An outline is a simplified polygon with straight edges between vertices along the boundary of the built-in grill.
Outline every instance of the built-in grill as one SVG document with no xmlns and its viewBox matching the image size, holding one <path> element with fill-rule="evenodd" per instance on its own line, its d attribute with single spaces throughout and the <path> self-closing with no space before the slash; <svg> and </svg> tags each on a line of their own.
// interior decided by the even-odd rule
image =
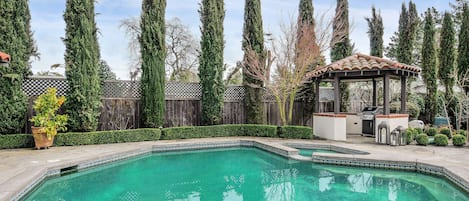
<svg viewBox="0 0 469 201">
<path fill-rule="evenodd" d="M 383 109 L 381 107 L 373 106 L 367 106 L 369 107 L 365 107 L 362 111 L 362 135 L 366 136 L 375 137 L 375 128 L 376 120 L 375 116 L 378 114 L 382 114 L 383 113 Z"/>
</svg>

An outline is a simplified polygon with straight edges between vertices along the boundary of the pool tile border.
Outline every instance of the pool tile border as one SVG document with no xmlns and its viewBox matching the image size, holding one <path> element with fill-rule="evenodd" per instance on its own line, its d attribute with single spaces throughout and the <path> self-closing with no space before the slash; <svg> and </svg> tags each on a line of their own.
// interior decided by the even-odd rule
<svg viewBox="0 0 469 201">
<path fill-rule="evenodd" d="M 24 188 L 17 192 L 11 200 L 19 200 L 22 198 L 48 177 L 60 175 L 61 169 L 72 166 L 77 166 L 77 170 L 81 170 L 122 160 L 154 152 L 160 152 L 207 149 L 238 147 L 254 147 L 286 157 L 295 160 L 310 161 L 322 164 L 329 164 L 346 166 L 369 167 L 373 168 L 390 169 L 413 171 L 441 176 L 449 180 L 467 192 L 469 192 L 469 182 L 464 179 L 445 167 L 439 166 L 417 161 L 392 161 L 375 159 L 361 158 L 359 157 L 369 153 L 361 151 L 333 145 L 271 142 L 267 142 L 254 139 L 252 140 L 244 140 L 232 140 L 208 142 L 177 142 L 165 144 L 152 145 L 148 147 L 99 157 L 88 160 L 76 161 L 62 164 L 57 166 L 51 167 L 41 172 Z M 298 154 L 298 150 L 289 146 L 295 146 L 299 148 L 319 148 L 328 149 L 340 152 L 345 152 L 351 154 L 341 154 L 323 153 L 313 154 L 312 158 L 302 157 Z"/>
</svg>

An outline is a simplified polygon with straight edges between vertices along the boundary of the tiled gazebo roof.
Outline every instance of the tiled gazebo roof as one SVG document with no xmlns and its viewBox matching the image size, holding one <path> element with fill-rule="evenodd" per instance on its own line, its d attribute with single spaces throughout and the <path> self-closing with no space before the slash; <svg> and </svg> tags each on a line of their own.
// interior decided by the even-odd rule
<svg viewBox="0 0 469 201">
<path fill-rule="evenodd" d="M 362 71 L 385 70 L 401 70 L 419 74 L 421 72 L 421 68 L 385 59 L 378 57 L 358 53 L 338 61 L 332 63 L 328 65 L 319 67 L 312 71 L 307 74 L 307 77 L 313 78 L 318 77 L 324 74 L 332 72 L 345 72 Z"/>
<path fill-rule="evenodd" d="M 0 52 L 0 62 L 5 63 L 11 62 L 10 61 L 10 55 L 7 54 L 3 52 Z"/>
</svg>

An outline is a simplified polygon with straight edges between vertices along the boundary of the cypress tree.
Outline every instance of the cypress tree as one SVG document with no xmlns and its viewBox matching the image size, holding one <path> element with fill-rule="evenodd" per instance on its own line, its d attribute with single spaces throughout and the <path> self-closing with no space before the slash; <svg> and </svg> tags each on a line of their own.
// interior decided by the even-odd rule
<svg viewBox="0 0 469 201">
<path fill-rule="evenodd" d="M 264 47 L 263 24 L 261 13 L 261 4 L 260 0 L 246 0 L 245 3 L 243 37 L 242 50 L 243 48 L 245 59 L 248 55 L 247 50 L 253 50 L 258 55 L 259 59 L 264 59 L 265 53 Z M 243 82 L 246 93 L 244 101 L 244 106 L 246 113 L 246 121 L 250 124 L 262 124 L 264 121 L 264 117 L 263 88 L 254 86 L 263 86 L 263 81 L 251 77 L 248 73 L 243 71 Z M 250 69 L 249 63 L 246 63 L 246 69 Z"/>
<path fill-rule="evenodd" d="M 440 40 L 439 65 L 438 75 L 440 79 L 445 86 L 445 95 L 446 103 L 448 103 L 446 111 L 448 112 L 448 115 L 451 119 L 452 126 L 456 126 L 456 120 L 455 116 L 456 100 L 454 100 L 453 91 L 453 87 L 455 83 L 454 75 L 455 69 L 455 30 L 453 21 L 452 16 L 449 12 L 445 12 L 443 22 Z"/>
<path fill-rule="evenodd" d="M 0 5 L 0 51 L 10 54 L 11 58 L 11 62 L 8 67 L 0 67 L 0 96 L 0 129 L 0 134 L 19 133 L 25 124 L 25 117 L 27 109 L 27 98 L 22 89 L 22 84 L 25 77 L 31 74 L 29 60 L 31 56 L 38 55 L 32 36 L 32 32 L 30 28 L 30 13 L 28 5 L 28 0 L 1 0 Z"/>
<path fill-rule="evenodd" d="M 69 126 L 72 131 L 92 131 L 96 130 L 98 124 L 100 112 L 101 102 L 100 98 L 101 90 L 99 74 L 99 47 L 97 39 L 97 32 L 94 9 L 94 0 L 67 0 L 65 12 L 63 16 L 66 23 L 66 35 L 64 41 L 66 47 L 65 58 L 66 71 L 65 71 L 69 87 L 67 95 L 67 101 L 65 104 L 66 111 L 69 116 Z"/>
<path fill-rule="evenodd" d="M 455 67 L 455 33 L 454 24 L 452 19 L 452 15 L 448 12 L 445 12 L 443 22 L 440 39 L 439 66 L 438 74 L 440 79 L 445 86 L 445 96 L 448 103 L 453 96 L 453 87 L 455 83 L 454 75 Z M 452 108 L 447 108 L 449 112 Z"/>
<path fill-rule="evenodd" d="M 462 84 L 466 94 L 468 94 L 469 92 L 469 82 L 466 80 L 469 79 L 469 9 L 468 4 L 464 4 L 461 25 L 459 34 L 458 57 L 458 64 L 457 62 L 458 70 L 458 75 L 460 80 L 464 80 Z"/>
<path fill-rule="evenodd" d="M 427 87 L 427 92 L 425 104 L 425 120 L 429 123 L 433 123 L 436 114 L 437 102 L 437 83 L 436 60 L 435 33 L 435 25 L 432 14 L 429 8 L 425 14 L 424 27 L 424 35 L 422 51 L 422 65 L 423 77 Z"/>
<path fill-rule="evenodd" d="M 372 17 L 370 18 L 365 18 L 368 24 L 368 33 L 370 40 L 370 55 L 379 57 L 383 57 L 383 38 L 384 32 L 383 21 L 380 12 L 376 12 L 376 10 L 374 6 L 372 6 Z"/>
<path fill-rule="evenodd" d="M 399 20 L 398 35 L 397 56 L 397 60 L 402 63 L 409 64 L 413 64 L 413 55 L 414 45 L 418 28 L 419 20 L 417 9 L 415 4 L 410 0 L 408 10 L 403 2 Z"/>
<path fill-rule="evenodd" d="M 143 126 L 145 127 L 156 128 L 164 125 L 165 105 L 165 95 L 164 91 L 165 87 L 165 60 L 166 56 L 165 37 L 165 16 L 166 0 L 142 0 L 142 11 L 140 23 L 141 33 L 139 40 L 142 64 L 142 74 L 141 81 L 142 95 L 141 99 L 143 110 Z"/>
<path fill-rule="evenodd" d="M 336 12 L 335 17 L 333 21 L 333 27 L 331 51 L 331 61 L 333 62 L 347 57 L 351 55 L 352 51 L 352 47 L 350 43 L 349 34 L 348 4 L 348 0 L 337 0 Z M 349 95 L 348 88 L 348 84 L 342 82 L 340 86 L 341 96 L 341 102 L 340 100 L 341 106 L 340 105 L 341 111 L 347 111 L 348 99 Z"/>
<path fill-rule="evenodd" d="M 225 87 L 223 83 L 223 72 L 224 68 L 223 57 L 224 43 L 223 30 L 224 32 L 223 24 L 225 13 L 223 0 L 202 0 L 201 6 L 199 12 L 201 20 L 201 53 L 199 57 L 199 75 L 202 88 L 202 96 L 201 100 L 202 104 L 202 125 L 212 125 L 221 123 Z"/>
</svg>

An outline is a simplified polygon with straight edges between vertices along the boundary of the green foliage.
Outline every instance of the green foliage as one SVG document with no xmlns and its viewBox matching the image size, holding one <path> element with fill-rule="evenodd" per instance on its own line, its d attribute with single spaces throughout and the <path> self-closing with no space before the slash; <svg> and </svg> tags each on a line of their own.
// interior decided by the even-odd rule
<svg viewBox="0 0 469 201">
<path fill-rule="evenodd" d="M 413 60 L 412 56 L 413 56 L 414 45 L 416 38 L 418 27 L 419 21 L 420 21 L 416 7 L 416 5 L 410 0 L 408 10 L 403 2 L 399 20 L 398 35 L 397 55 L 397 60 L 402 63 L 409 64 L 413 64 Z"/>
<path fill-rule="evenodd" d="M 460 131 L 456 134 L 462 135 L 466 137 L 467 137 L 467 131 L 463 130 L 458 130 Z"/>
<path fill-rule="evenodd" d="M 451 99 L 453 92 L 453 87 L 455 83 L 454 77 L 455 63 L 455 35 L 454 24 L 452 19 L 452 15 L 448 12 L 445 12 L 443 22 L 443 26 L 441 30 L 440 42 L 439 63 L 439 67 L 438 71 L 439 77 L 445 86 L 446 95 L 447 103 Z"/>
<path fill-rule="evenodd" d="M 116 80 L 116 74 L 113 72 L 111 68 L 105 60 L 100 60 L 99 65 L 99 75 L 101 82 L 102 85 L 104 81 L 109 80 Z"/>
<path fill-rule="evenodd" d="M 264 45 L 264 37 L 263 24 L 261 12 L 261 0 L 246 0 L 244 14 L 243 41 L 242 46 L 244 53 L 244 57 L 248 58 L 248 50 L 252 50 L 256 53 L 260 60 L 264 59 L 265 54 Z M 247 124 L 262 124 L 264 121 L 264 111 L 263 96 L 264 92 L 262 88 L 253 87 L 253 85 L 258 86 L 264 86 L 263 81 L 254 78 L 243 70 L 243 83 L 246 91 L 244 102 L 245 102 L 246 120 Z M 247 70 L 252 68 L 249 63 L 245 63 Z"/>
<path fill-rule="evenodd" d="M 64 96 L 59 97 L 58 98 L 56 94 L 57 90 L 56 88 L 48 88 L 46 92 L 40 95 L 35 101 L 33 106 L 35 114 L 30 120 L 35 127 L 44 127 L 46 133 L 49 139 L 57 134 L 57 131 L 67 131 L 66 125 L 68 120 L 68 115 L 58 115 L 57 113 L 60 108 L 65 101 L 66 100 Z"/>
<path fill-rule="evenodd" d="M 425 122 L 429 123 L 433 122 L 436 114 L 437 106 L 437 79 L 436 58 L 435 35 L 435 24 L 433 18 L 432 13 L 429 8 L 425 14 L 424 37 L 422 51 L 422 64 L 423 78 L 427 87 L 427 95 L 425 99 Z"/>
<path fill-rule="evenodd" d="M 427 135 L 425 134 L 420 134 L 416 136 L 416 141 L 418 145 L 422 145 L 424 146 L 428 145 L 429 141 L 429 139 Z"/>
<path fill-rule="evenodd" d="M 417 130 L 413 128 L 407 128 L 404 133 L 404 135 L 406 139 L 406 144 L 409 144 L 413 142 L 415 138 L 415 136 L 419 134 Z"/>
<path fill-rule="evenodd" d="M 100 144 L 121 143 L 130 142 L 151 141 L 155 141 L 160 139 L 161 133 L 161 129 L 155 129 L 147 128 L 145 129 L 122 130 L 108 131 L 91 132 L 79 133 L 61 133 L 56 136 L 55 139 L 54 145 L 59 146 L 70 146 L 85 145 Z"/>
<path fill-rule="evenodd" d="M 443 134 L 447 136 L 449 140 L 450 139 L 452 138 L 451 134 L 451 130 L 448 128 L 443 128 L 440 130 L 440 134 Z"/>
<path fill-rule="evenodd" d="M 423 129 L 419 128 L 414 128 L 417 134 L 423 134 L 424 133 Z"/>
<path fill-rule="evenodd" d="M 440 146 L 447 146 L 448 144 L 448 137 L 445 135 L 441 134 L 437 134 L 434 139 L 434 141 L 435 145 Z"/>
<path fill-rule="evenodd" d="M 431 127 L 427 129 L 426 129 L 425 133 L 429 136 L 435 136 L 438 132 L 437 128 Z"/>
<path fill-rule="evenodd" d="M 372 56 L 383 57 L 383 40 L 384 30 L 383 21 L 380 12 L 377 13 L 375 8 L 376 7 L 372 6 L 372 17 L 370 18 L 365 18 L 368 24 L 368 33 L 370 40 L 370 55 Z"/>
<path fill-rule="evenodd" d="M 66 24 L 66 31 L 64 41 L 66 49 L 65 56 L 65 70 L 67 79 L 69 86 L 69 90 L 67 93 L 67 103 L 65 104 L 66 112 L 69 116 L 69 128 L 74 131 L 94 131 L 97 127 L 101 110 L 101 90 L 99 74 L 99 47 L 97 39 L 97 31 L 95 19 L 94 0 L 67 0 L 65 12 L 63 16 Z"/>
<path fill-rule="evenodd" d="M 467 138 L 465 136 L 457 134 L 456 136 L 455 134 L 452 140 L 453 145 L 456 146 L 464 146 L 466 144 Z"/>
<path fill-rule="evenodd" d="M 27 99 L 22 89 L 22 84 L 24 77 L 31 75 L 29 60 L 31 56 L 38 56 L 37 48 L 32 37 L 32 32 L 30 28 L 30 13 L 28 5 L 28 0 L 1 0 L 0 5 L 0 51 L 7 53 L 12 57 L 8 67 L 0 66 L 0 134 L 6 134 L 17 133 L 24 127 L 27 108 Z"/>
<path fill-rule="evenodd" d="M 412 102 L 407 102 L 407 112 L 409 115 L 411 119 L 417 119 L 420 113 L 420 109 L 418 105 L 417 105 Z M 390 112 L 393 113 L 400 113 L 400 102 L 392 102 L 390 105 Z"/>
<path fill-rule="evenodd" d="M 224 30 L 223 24 L 225 13 L 223 1 L 215 0 L 202 0 L 199 12 L 201 20 L 201 52 L 199 56 L 199 76 L 202 89 L 202 95 L 201 99 L 202 109 L 202 125 L 211 125 L 220 124 L 222 119 L 222 113 L 225 87 L 223 82 L 224 60 L 223 62 L 224 42 L 223 36 Z"/>
<path fill-rule="evenodd" d="M 180 127 L 164 128 L 161 138 L 162 140 L 179 139 L 199 138 L 212 137 L 242 136 L 270 137 L 277 137 L 277 126 L 264 125 L 242 124 L 235 124 L 231 125 L 227 124 L 227 125 L 202 126 L 196 127 Z"/>
<path fill-rule="evenodd" d="M 161 129 L 133 129 L 131 130 L 101 131 L 95 132 L 86 132 L 82 133 L 78 132 L 64 133 L 60 133 L 56 135 L 54 143 L 55 146 L 68 146 L 87 145 L 98 144 L 121 143 L 130 142 L 151 141 L 155 141 L 160 139 L 161 133 Z M 15 134 L 13 135 L 0 135 L 0 149 L 23 148 L 29 148 L 34 146 L 34 140 L 32 135 L 28 134 Z"/>
<path fill-rule="evenodd" d="M 460 29 L 459 35 L 458 56 L 457 64 L 458 68 L 458 75 L 459 75 L 458 79 L 462 81 L 462 85 L 466 93 L 466 95 L 469 91 L 469 83 L 468 79 L 469 73 L 469 7 L 467 3 L 466 2 L 463 6 L 462 23 Z"/>
<path fill-rule="evenodd" d="M 282 126 L 278 128 L 278 136 L 282 138 L 305 139 L 312 139 L 313 135 L 313 131 L 312 128 L 303 126 Z"/>
<path fill-rule="evenodd" d="M 141 83 L 142 95 L 141 99 L 143 111 L 142 114 L 142 121 L 144 127 L 156 128 L 164 125 L 165 101 L 165 95 L 164 91 L 165 87 L 165 60 L 166 56 L 165 35 L 165 16 L 166 0 L 144 0 L 142 3 L 142 12 L 140 22 L 141 35 L 139 39 L 142 64 L 142 72 Z"/>
<path fill-rule="evenodd" d="M 0 149 L 7 149 L 20 148 L 33 147 L 34 145 L 34 140 L 32 135 L 28 134 L 13 134 L 9 135 L 0 135 Z"/>
</svg>

